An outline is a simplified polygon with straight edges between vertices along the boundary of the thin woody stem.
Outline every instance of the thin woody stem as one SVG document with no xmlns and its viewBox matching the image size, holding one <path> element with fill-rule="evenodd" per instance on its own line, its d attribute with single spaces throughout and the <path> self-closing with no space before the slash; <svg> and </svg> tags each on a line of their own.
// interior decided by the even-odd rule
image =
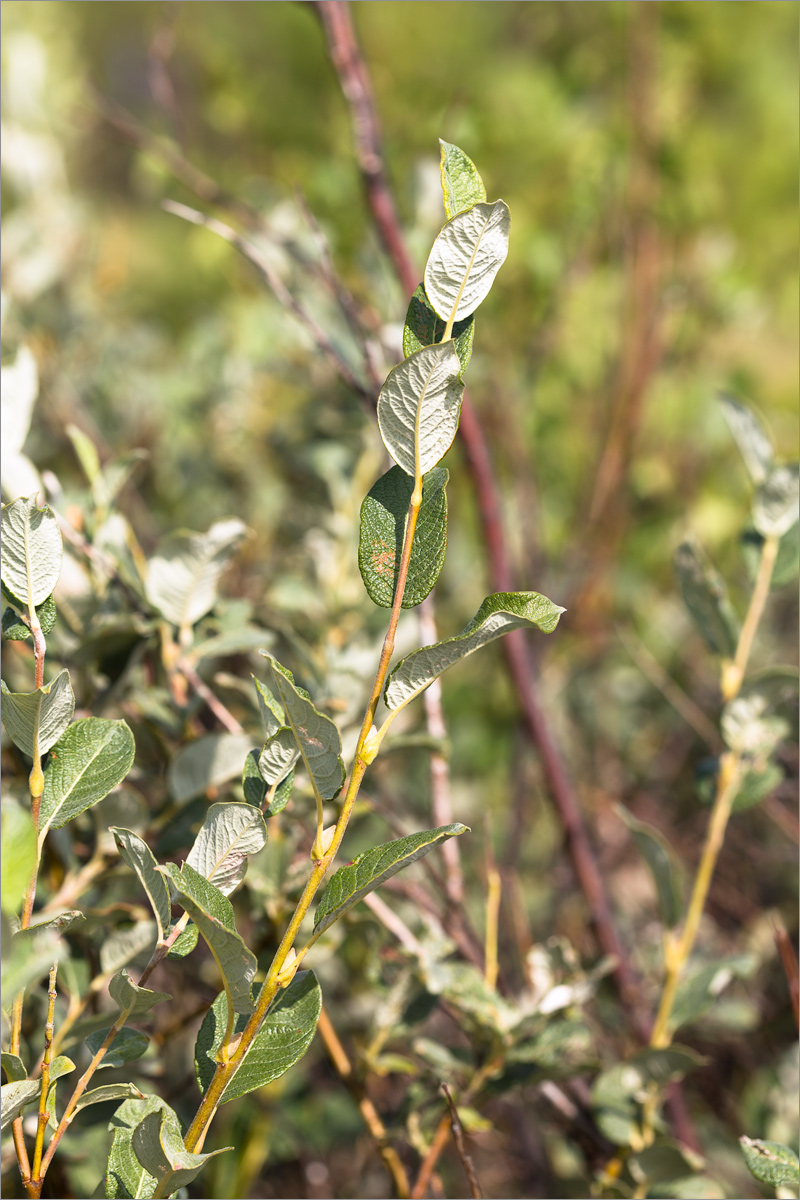
<svg viewBox="0 0 800 1200">
<path fill-rule="evenodd" d="M 47 1105 L 50 1080 L 50 1066 L 52 1059 L 55 1002 L 57 997 L 56 989 L 57 963 L 51 967 L 49 975 L 48 1004 L 45 1028 L 45 1045 L 41 1071 L 41 1087 L 38 1111 L 38 1121 L 34 1152 L 32 1171 L 32 1179 L 38 1179 L 41 1166 L 45 1129 L 48 1121 Z"/>
</svg>

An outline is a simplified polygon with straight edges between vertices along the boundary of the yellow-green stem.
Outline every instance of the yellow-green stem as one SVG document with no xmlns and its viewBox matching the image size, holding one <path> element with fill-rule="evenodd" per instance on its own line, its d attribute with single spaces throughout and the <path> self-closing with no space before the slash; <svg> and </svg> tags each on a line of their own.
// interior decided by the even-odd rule
<svg viewBox="0 0 800 1200">
<path fill-rule="evenodd" d="M 45 1046 L 41 1072 L 41 1087 L 38 1110 L 38 1121 L 32 1168 L 32 1178 L 38 1179 L 41 1166 L 45 1131 L 48 1119 L 47 1105 L 50 1082 L 50 1066 L 52 1059 L 53 1036 L 56 993 L 57 964 L 53 964 L 49 974 L 48 1004 L 45 1028 Z"/>
<path fill-rule="evenodd" d="M 418 472 L 411 499 L 393 604 L 373 687 L 366 709 L 356 748 L 348 786 L 330 846 L 322 857 L 314 863 L 309 878 L 272 962 L 256 1003 L 256 1007 L 244 1030 L 234 1051 L 226 1063 L 219 1063 L 184 1139 L 186 1150 L 197 1153 L 202 1147 L 209 1126 L 226 1088 L 251 1046 L 271 1003 L 281 985 L 281 972 L 314 896 L 337 853 L 343 838 L 358 795 L 363 777 L 372 756 L 363 754 L 365 743 L 370 733 L 393 652 L 415 530 L 421 504 L 421 477 Z M 155 1194 L 156 1198 L 168 1195 L 169 1180 L 165 1179 Z"/>
</svg>

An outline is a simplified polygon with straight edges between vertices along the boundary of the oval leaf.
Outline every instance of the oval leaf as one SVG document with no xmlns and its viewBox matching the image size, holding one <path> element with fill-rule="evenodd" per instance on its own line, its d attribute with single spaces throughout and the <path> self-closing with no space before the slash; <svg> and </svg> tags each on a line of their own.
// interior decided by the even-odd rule
<svg viewBox="0 0 800 1200">
<path fill-rule="evenodd" d="M 302 971 L 297 973 L 287 988 L 278 994 L 240 1067 L 224 1092 L 221 1103 L 226 1103 L 274 1081 L 295 1065 L 306 1052 L 313 1039 L 320 1013 L 322 1001 L 321 991 L 313 971 Z M 205 1018 L 198 1035 L 195 1051 L 195 1070 L 199 1088 L 204 1094 L 214 1074 L 216 1065 L 215 1056 L 226 1030 L 228 1009 L 225 993 L 220 993 Z M 234 1032 L 239 1033 L 244 1027 L 245 1019 L 239 1016 Z"/>
<path fill-rule="evenodd" d="M 460 362 L 453 341 L 449 341 L 418 350 L 390 372 L 379 394 L 377 412 L 381 435 L 388 451 L 404 471 L 411 476 L 423 475 L 435 466 L 451 445 L 457 430 L 464 387 L 459 378 Z"/>
<path fill-rule="evenodd" d="M 440 170 L 445 212 L 448 220 L 478 203 L 486 202 L 486 191 L 480 175 L 471 159 L 457 146 L 440 139 Z"/>
<path fill-rule="evenodd" d="M 160 942 L 164 941 L 171 922 L 171 909 L 169 891 L 163 875 L 157 870 L 158 864 L 150 849 L 142 839 L 130 830 L 119 827 L 109 827 L 121 856 L 126 864 L 133 870 L 138 877 L 150 902 L 158 927 L 158 937 Z"/>
<path fill-rule="evenodd" d="M 741 1137 L 739 1140 L 748 1168 L 756 1179 L 773 1188 L 788 1187 L 796 1189 L 800 1181 L 800 1162 L 797 1155 L 787 1146 L 775 1142 Z"/>
<path fill-rule="evenodd" d="M 171 995 L 143 988 L 133 983 L 128 973 L 124 968 L 109 981 L 109 995 L 123 1012 L 130 1016 L 142 1015 L 159 1003 L 172 999 Z"/>
<path fill-rule="evenodd" d="M 300 750 L 292 728 L 288 726 L 282 726 L 266 742 L 258 758 L 258 769 L 261 776 L 269 785 L 277 784 L 286 777 L 300 757 Z"/>
<path fill-rule="evenodd" d="M 435 240 L 425 269 L 424 280 L 426 293 L 434 309 L 445 321 L 462 320 L 472 314 L 489 292 L 497 272 L 507 256 L 510 230 L 510 211 L 501 199 L 492 204 L 479 203 L 449 220 Z"/>
<path fill-rule="evenodd" d="M 724 657 L 732 658 L 735 654 L 739 633 L 739 623 L 728 596 L 726 585 L 697 541 L 692 537 L 684 539 L 674 553 L 673 564 L 684 603 L 695 626 L 712 651 Z"/>
<path fill-rule="evenodd" d="M 340 792 L 345 776 L 345 770 L 341 755 L 341 738 L 337 727 L 331 719 L 318 712 L 309 699 L 302 695 L 294 683 L 292 675 L 273 658 L 262 651 L 269 660 L 274 690 L 283 706 L 286 718 L 294 734 L 305 766 L 315 790 L 323 801 L 332 799 Z"/>
<path fill-rule="evenodd" d="M 33 640 L 27 621 L 27 616 L 24 620 L 13 608 L 6 608 L 2 617 L 2 633 L 10 640 Z M 41 604 L 36 606 L 36 610 L 42 632 L 46 635 L 52 631 L 57 617 L 56 606 L 52 594 Z M 21 611 L 25 606 L 14 598 L 14 602 Z M 4 594 L 10 599 L 10 595 L 4 590 Z"/>
<path fill-rule="evenodd" d="M 0 1129 L 4 1129 L 18 1117 L 25 1106 L 37 1098 L 41 1090 L 41 1081 L 24 1079 L 22 1080 L 8 1083 L 0 1087 Z"/>
<path fill-rule="evenodd" d="M 773 465 L 774 454 L 771 442 L 759 420 L 750 408 L 728 395 L 722 395 L 719 399 L 725 419 L 741 454 L 750 477 L 756 485 L 762 484 Z"/>
<path fill-rule="evenodd" d="M 193 919 L 216 961 L 226 989 L 231 998 L 234 1012 L 249 1014 L 254 1010 L 249 989 L 257 967 L 257 961 L 233 926 L 232 908 L 224 896 L 188 864 L 181 871 L 173 864 L 166 864 L 166 870 L 183 906 Z M 231 914 L 229 920 L 222 920 L 211 911 L 214 906 L 207 897 L 215 892 L 225 903 Z"/>
<path fill-rule="evenodd" d="M 101 1086 L 86 1092 L 82 1095 L 75 1106 L 75 1112 L 97 1103 L 104 1103 L 116 1100 L 123 1100 L 131 1098 L 143 1099 L 143 1094 L 133 1083 L 116 1083 Z"/>
<path fill-rule="evenodd" d="M 196 1154 L 186 1151 L 179 1121 L 172 1109 L 165 1105 L 159 1109 L 148 1113 L 133 1130 L 131 1137 L 131 1147 L 140 1164 L 157 1182 L 164 1195 L 170 1195 L 191 1182 L 210 1159 L 233 1148 L 227 1147 L 206 1153 Z"/>
<path fill-rule="evenodd" d="M 425 293 L 424 285 L 420 283 L 413 294 L 407 309 L 403 333 L 403 351 L 406 358 L 424 347 L 441 342 L 445 331 L 445 322 L 437 315 Z M 453 339 L 460 363 L 460 372 L 462 376 L 470 361 L 474 337 L 474 315 L 457 322 L 453 325 Z"/>
<path fill-rule="evenodd" d="M 148 600 L 170 622 L 180 628 L 192 626 L 211 609 L 216 601 L 219 578 L 248 530 L 239 518 L 231 518 L 216 523 L 204 534 L 192 533 L 171 538 L 148 563 L 146 590 Z"/>
<path fill-rule="evenodd" d="M 33 758 L 35 749 L 42 756 L 57 742 L 71 722 L 75 706 L 75 699 L 68 670 L 64 669 L 55 676 L 51 682 L 30 693 L 11 693 L 4 682 L 0 681 L 3 698 L 2 709 L 3 722 L 11 738 L 22 752 Z"/>
<path fill-rule="evenodd" d="M 133 764 L 135 749 L 133 734 L 125 722 L 94 718 L 84 718 L 73 723 L 52 750 L 45 774 L 40 816 L 40 841 L 48 828 L 58 829 L 105 796 L 124 779 Z"/>
<path fill-rule="evenodd" d="M 211 806 L 186 861 L 189 865 L 218 888 L 225 895 L 229 895 L 242 880 L 246 872 L 248 856 L 261 850 L 267 841 L 266 825 L 259 810 L 248 804 L 234 803 L 218 803 Z"/>
<path fill-rule="evenodd" d="M 773 467 L 757 490 L 753 503 L 753 522 L 757 531 L 765 537 L 773 536 L 780 538 L 790 530 L 798 521 L 798 504 L 800 500 L 800 482 L 797 464 Z"/>
<path fill-rule="evenodd" d="M 566 610 L 536 592 L 499 592 L 491 595 L 485 599 L 476 615 L 459 635 L 416 651 L 401 661 L 389 675 L 385 692 L 386 705 L 391 709 L 402 707 L 418 695 L 443 672 L 460 660 L 491 641 L 515 629 L 535 627 L 549 634 L 556 627 L 560 614 Z"/>
<path fill-rule="evenodd" d="M 683 914 L 682 893 L 679 870 L 673 849 L 661 833 L 652 826 L 636 819 L 621 805 L 615 805 L 616 810 L 632 834 L 643 857 L 649 868 L 656 886 L 661 919 L 667 927 L 672 928 L 679 922 Z"/>
<path fill-rule="evenodd" d="M 414 480 L 399 467 L 394 466 L 375 483 L 362 504 L 359 547 L 359 567 L 368 594 L 376 605 L 388 608 L 392 606 Z M 434 468 L 424 477 L 422 500 L 410 556 L 402 607 L 410 608 L 422 602 L 436 583 L 444 562 L 447 540 L 447 511 L 446 486 L 450 473 L 442 468 Z"/>
<path fill-rule="evenodd" d="M 148 1047 L 149 1039 L 145 1034 L 133 1029 L 123 1028 L 117 1034 L 111 1046 L 100 1063 L 98 1069 L 120 1067 L 141 1057 Z M 110 1030 L 110 1026 L 93 1032 L 86 1039 L 86 1043 L 93 1056 L 98 1052 Z"/>
<path fill-rule="evenodd" d="M 111 1200 L 143 1200 L 148 1197 L 152 1197 L 157 1185 L 156 1179 L 143 1169 L 131 1146 L 131 1139 L 134 1130 L 146 1115 L 166 1107 L 166 1102 L 158 1096 L 149 1096 L 140 1100 L 127 1100 L 117 1110 L 108 1127 L 113 1131 L 111 1150 L 107 1160 L 104 1195 Z"/>
<path fill-rule="evenodd" d="M 469 831 L 463 824 L 454 823 L 433 830 L 420 832 L 382 845 L 365 852 L 335 872 L 317 905 L 314 922 L 314 931 L 318 936 L 364 897 L 398 872 L 424 856 L 433 848 L 450 838 Z"/>
<path fill-rule="evenodd" d="M 2 582 L 23 605 L 39 605 L 50 596 L 59 578 L 63 553 L 61 536 L 54 513 L 47 505 L 39 508 L 36 494 L 3 506 L 0 521 L 2 536 L 0 551 Z"/>
</svg>

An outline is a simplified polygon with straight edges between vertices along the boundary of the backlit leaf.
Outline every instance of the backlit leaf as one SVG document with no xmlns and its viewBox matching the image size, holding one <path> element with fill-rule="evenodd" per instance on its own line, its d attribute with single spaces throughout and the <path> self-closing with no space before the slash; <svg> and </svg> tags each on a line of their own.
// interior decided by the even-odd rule
<svg viewBox="0 0 800 1200">
<path fill-rule="evenodd" d="M 414 480 L 399 467 L 394 466 L 375 483 L 362 504 L 359 547 L 359 566 L 366 589 L 374 603 L 387 608 L 392 606 Z M 434 468 L 424 477 L 422 501 L 412 546 L 402 606 L 409 609 L 422 602 L 434 587 L 443 566 L 447 541 L 447 511 L 446 486 L 450 473 L 442 468 Z"/>
<path fill-rule="evenodd" d="M 49 763 L 44 773 L 44 790 L 42 798 L 40 820 L 40 840 L 48 828 L 58 829 L 105 796 L 124 779 L 133 764 L 135 749 L 133 734 L 125 722 L 94 718 L 83 718 L 71 724 L 52 750 Z"/>
<path fill-rule="evenodd" d="M 222 1104 L 236 1099 L 277 1079 L 303 1057 L 313 1039 L 321 1009 L 322 995 L 313 971 L 302 971 L 297 973 L 287 988 L 279 992 L 241 1066 L 223 1094 Z M 215 1072 L 215 1057 L 226 1028 L 228 1011 L 225 993 L 221 993 L 205 1017 L 198 1035 L 195 1051 L 195 1072 L 200 1090 L 204 1093 Z M 235 1028 L 235 1033 L 241 1032 L 247 1019 L 239 1016 Z"/>
<path fill-rule="evenodd" d="M 418 649 L 399 662 L 389 676 L 385 692 L 386 703 L 391 710 L 401 707 L 418 695 L 444 671 L 468 655 L 495 639 L 515 629 L 535 627 L 548 634 L 556 627 L 560 614 L 565 610 L 536 592 L 499 592 L 491 595 L 485 599 L 475 616 L 458 636 Z"/>
<path fill-rule="evenodd" d="M 486 201 L 486 191 L 482 180 L 472 160 L 457 146 L 440 139 L 440 170 L 445 212 L 448 220 L 476 204 Z"/>
<path fill-rule="evenodd" d="M 424 273 L 425 291 L 436 312 L 445 320 L 462 320 L 472 314 L 489 292 L 497 272 L 507 256 L 510 230 L 510 213 L 504 201 L 498 200 L 492 204 L 479 203 L 449 220 L 435 240 Z"/>
<path fill-rule="evenodd" d="M 445 323 L 436 313 L 426 295 L 422 282 L 413 293 L 407 309 L 403 333 L 403 351 L 406 358 L 426 346 L 441 342 L 445 331 Z M 474 316 L 472 315 L 463 320 L 455 322 L 452 333 L 456 351 L 459 358 L 462 378 L 471 357 L 474 338 Z"/>
<path fill-rule="evenodd" d="M 2 708 L 2 718 L 7 731 L 15 743 L 26 755 L 33 757 L 35 745 L 42 756 L 57 742 L 68 726 L 74 713 L 75 699 L 68 670 L 64 669 L 47 684 L 30 693 L 12 693 L 1 680 L 0 689 L 3 695 Z"/>
<path fill-rule="evenodd" d="M 263 848 L 267 838 L 266 827 L 261 813 L 251 805 L 238 803 L 218 803 L 211 806 L 186 860 L 189 865 L 211 882 L 225 895 L 229 895 L 242 880 L 246 872 L 248 856 L 256 853 Z"/>
<path fill-rule="evenodd" d="M 24 903 L 24 897 L 36 863 L 37 853 L 36 836 L 29 808 L 25 809 L 12 798 L 4 796 L 2 800 L 2 830 L 0 841 L 3 868 L 0 874 L 0 903 L 4 912 L 17 913 Z"/>
<path fill-rule="evenodd" d="M 368 894 L 398 872 L 424 856 L 433 848 L 454 836 L 459 836 L 469 830 L 463 824 L 453 823 L 433 830 L 420 832 L 379 846 L 363 853 L 351 862 L 338 869 L 331 878 L 316 908 L 313 931 L 319 935 Z"/>
<path fill-rule="evenodd" d="M 453 341 L 449 340 L 417 351 L 390 372 L 379 394 L 377 409 L 379 427 L 386 448 L 402 469 L 410 476 L 423 475 L 434 467 L 450 447 L 457 431 L 464 386 L 459 377 L 461 366 Z"/>
<path fill-rule="evenodd" d="M 55 515 L 48 506 L 39 507 L 35 494 L 27 498 L 18 499 L 3 507 L 0 516 L 1 533 L 0 553 L 2 581 L 12 594 L 24 605 L 39 605 L 50 596 L 59 578 L 63 553 L 61 536 Z"/>
</svg>

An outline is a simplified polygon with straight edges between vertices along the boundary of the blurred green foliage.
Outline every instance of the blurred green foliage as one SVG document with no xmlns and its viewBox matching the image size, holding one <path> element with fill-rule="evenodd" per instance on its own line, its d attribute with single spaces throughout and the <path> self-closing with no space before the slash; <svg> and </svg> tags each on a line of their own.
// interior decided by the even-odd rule
<svg viewBox="0 0 800 1200">
<path fill-rule="evenodd" d="M 389 172 L 411 249 L 420 265 L 442 220 L 436 138 L 461 144 L 513 212 L 511 254 L 479 318 L 469 384 L 495 461 L 517 581 L 571 607 L 547 647 L 539 684 L 587 812 L 625 941 L 651 983 L 661 955 L 655 893 L 612 803 L 619 801 L 660 828 L 692 865 L 706 820 L 693 778 L 705 748 L 613 634 L 615 625 L 648 650 L 713 719 L 716 673 L 683 611 L 671 571 L 672 550 L 689 528 L 702 540 L 742 611 L 750 581 L 739 538 L 748 514 L 748 482 L 713 395 L 722 388 L 754 401 L 785 458 L 797 442 L 797 6 L 776 1 L 670 0 L 657 4 L 516 1 L 508 3 L 358 3 L 352 11 L 376 93 Z M 383 367 L 396 363 L 405 298 L 371 226 L 352 149 L 350 122 L 312 5 L 304 4 L 26 3 L 2 4 L 4 363 L 23 342 L 35 353 L 41 390 L 25 452 L 56 486 L 63 511 L 88 512 L 87 486 L 66 427 L 74 423 L 97 444 L 102 462 L 140 447 L 148 453 L 119 499 L 145 554 L 162 534 L 237 514 L 252 529 L 225 587 L 288 644 L 300 669 L 350 721 L 384 616 L 366 598 L 357 571 L 358 507 L 383 467 L 377 429 L 307 336 L 228 244 L 160 209 L 167 197 L 210 210 L 171 170 L 166 143 L 264 217 L 258 244 L 359 373 L 360 350 L 320 277 L 301 269 L 293 249 L 318 264 L 320 254 L 296 200 L 301 193 L 328 238 L 335 266 L 359 303 Z M 785 749 L 782 782 L 766 805 L 736 816 L 709 911 L 705 950 L 722 956 L 748 945 L 763 963 L 760 975 L 694 1028 L 692 1044 L 716 1061 L 690 1094 L 690 1109 L 707 1154 L 731 1195 L 749 1184 L 735 1144 L 741 1132 L 788 1142 L 795 1136 L 784 1098 L 796 1087 L 787 989 L 772 949 L 768 912 L 779 909 L 795 931 L 796 750 Z M 587 958 L 597 955 L 582 899 L 562 861 L 562 835 L 520 725 L 517 704 L 497 649 L 464 663 L 444 686 L 457 819 L 477 827 L 490 809 L 497 855 L 509 872 L 501 926 L 509 978 L 519 982 L 525 938 L 565 934 Z M 303 1067 L 268 1090 L 251 1111 L 223 1112 L 217 1135 L 242 1147 L 240 1165 L 223 1156 L 206 1176 L 216 1195 L 353 1195 L 351 1142 L 373 1163 L 355 1110 L 315 1049 Z M 636 251 L 655 245 L 656 349 L 647 370 L 627 462 L 605 522 L 587 524 L 598 464 L 621 390 L 638 306 Z M 552 1127 L 516 1162 L 525 1116 L 505 1099 L 476 1154 L 488 1195 L 581 1195 L 570 1145 Z M 450 543 L 436 597 L 441 634 L 460 629 L 488 589 L 473 485 L 457 444 L 449 456 Z M 353 926 L 324 982 L 356 1039 L 373 996 L 377 929 L 367 917 Z M 377 800 L 416 819 L 428 816 L 428 754 L 408 748 L 377 766 L 371 786 Z M 796 588 L 775 591 L 755 665 L 796 660 Z M 136 734 L 144 769 L 163 769 L 167 697 L 150 690 L 151 717 Z M 124 630 L 104 654 L 100 681 L 87 669 L 84 698 L 113 689 L 133 640 Z M 485 887 L 479 837 L 467 855 L 473 924 L 482 929 Z M 104 117 L 101 96 L 163 141 L 139 146 Z M 253 663 L 241 660 L 216 682 L 234 709 Z M 597 1002 L 609 1030 L 623 1022 L 609 989 Z M 376 820 L 369 816 L 352 831 L 353 854 L 370 843 Z M 22 662 L 8 653 L 9 682 L 24 688 Z M 450 1195 L 462 1184 L 456 1160 L 443 1169 Z M 385 1108 L 399 1102 L 390 1079 L 377 1081 Z M 262 879 L 263 895 L 275 906 L 275 883 Z M 275 873 L 285 846 L 269 844 Z M 365 1171 L 364 1188 L 386 1185 Z"/>
</svg>

